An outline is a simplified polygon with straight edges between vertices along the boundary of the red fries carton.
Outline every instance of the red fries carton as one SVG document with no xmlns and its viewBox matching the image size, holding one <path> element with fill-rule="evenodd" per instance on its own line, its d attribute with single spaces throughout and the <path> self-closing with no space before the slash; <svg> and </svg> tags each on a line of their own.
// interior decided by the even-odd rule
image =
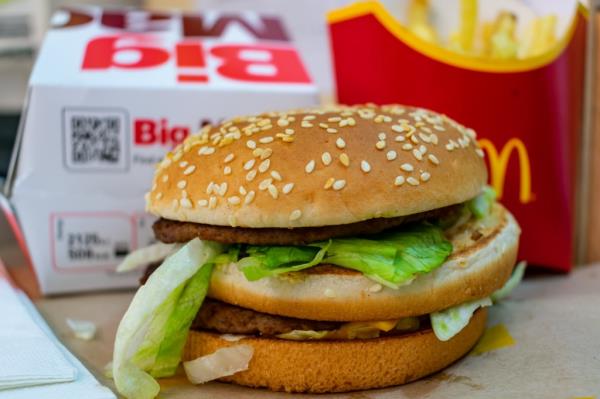
<svg viewBox="0 0 600 399">
<path fill-rule="evenodd" d="M 339 103 L 351 104 L 368 102 L 412 104 L 441 112 L 476 130 L 488 162 L 490 181 L 500 199 L 515 214 L 523 230 L 519 257 L 531 263 L 557 270 L 568 271 L 573 264 L 574 241 L 575 194 L 580 131 L 582 127 L 582 109 L 587 10 L 576 1 L 551 2 L 537 1 L 517 1 L 507 2 L 466 0 L 453 2 L 408 0 L 400 3 L 398 18 L 392 15 L 379 2 L 359 2 L 329 13 L 329 23 Z M 422 17 L 428 10 L 431 18 Z"/>
<path fill-rule="evenodd" d="M 149 188 L 155 165 L 168 151 L 206 123 L 230 116 L 256 113 L 268 110 L 315 105 L 319 96 L 279 17 L 246 12 L 234 13 L 152 13 L 140 10 L 126 10 L 86 7 L 63 9 L 54 15 L 30 80 L 28 97 L 8 187 L 9 198 L 17 214 L 42 291 L 48 293 L 132 286 L 137 285 L 137 276 L 115 274 L 114 268 L 128 252 L 152 241 L 151 219 L 144 211 L 144 194 Z"/>
</svg>

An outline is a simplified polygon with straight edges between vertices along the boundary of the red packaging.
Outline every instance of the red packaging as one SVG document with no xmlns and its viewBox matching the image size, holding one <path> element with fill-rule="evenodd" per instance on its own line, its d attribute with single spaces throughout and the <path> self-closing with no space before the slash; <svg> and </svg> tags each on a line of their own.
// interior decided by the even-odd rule
<svg viewBox="0 0 600 399">
<path fill-rule="evenodd" d="M 497 61 L 460 55 L 420 39 L 407 30 L 378 2 L 362 2 L 329 13 L 329 25 L 337 85 L 338 102 L 346 104 L 372 102 L 381 104 L 396 103 L 415 105 L 443 113 L 476 130 L 487 159 L 490 175 L 490 183 L 498 192 L 500 200 L 513 212 L 523 229 L 519 258 L 527 260 L 532 264 L 562 271 L 569 271 L 573 265 L 575 191 L 579 136 L 581 127 L 587 16 L 585 9 L 575 1 L 572 15 L 558 17 L 569 18 L 568 26 L 552 50 L 535 57 L 508 61 Z"/>
</svg>

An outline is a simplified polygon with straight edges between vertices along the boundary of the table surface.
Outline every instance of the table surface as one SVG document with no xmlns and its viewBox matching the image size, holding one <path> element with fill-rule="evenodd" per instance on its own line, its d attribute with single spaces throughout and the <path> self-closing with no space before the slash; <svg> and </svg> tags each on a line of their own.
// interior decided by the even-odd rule
<svg viewBox="0 0 600 399">
<path fill-rule="evenodd" d="M 491 308 L 487 330 L 476 354 L 472 353 L 445 370 L 420 381 L 399 387 L 344 394 L 319 395 L 314 398 L 374 399 L 379 398 L 506 398 L 510 397 L 545 398 L 600 398 L 600 264 L 578 268 L 569 275 L 541 275 L 528 277 L 507 300 Z M 132 292 L 112 292 L 39 299 L 36 304 L 57 335 L 88 367 L 103 383 L 114 389 L 112 382 L 103 376 L 102 369 L 111 359 L 114 336 L 119 320 L 132 297 Z M 214 382 L 198 387 L 188 384 L 182 374 L 162 381 L 161 399 L 186 398 L 289 398 L 293 396 L 310 398 L 314 396 L 275 393 Z M 98 327 L 98 335 L 93 341 L 84 341 L 74 338 L 65 321 L 67 317 L 94 321 Z"/>
</svg>

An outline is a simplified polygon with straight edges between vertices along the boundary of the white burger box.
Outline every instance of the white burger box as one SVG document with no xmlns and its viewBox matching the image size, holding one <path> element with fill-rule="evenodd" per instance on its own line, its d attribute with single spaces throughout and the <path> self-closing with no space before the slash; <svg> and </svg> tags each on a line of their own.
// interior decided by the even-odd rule
<svg viewBox="0 0 600 399">
<path fill-rule="evenodd" d="M 52 18 L 52 27 L 46 35 L 29 82 L 29 89 L 5 191 L 11 209 L 18 223 L 11 224 L 21 230 L 14 235 L 24 238 L 42 293 L 47 294 L 136 286 L 138 277 L 136 273 L 116 274 L 114 268 L 128 252 L 153 242 L 151 227 L 154 218 L 144 212 L 144 194 L 149 188 L 155 166 L 169 150 L 203 125 L 227 117 L 281 109 L 309 106 L 318 103 L 318 92 L 279 18 L 250 12 L 232 13 L 205 12 L 192 14 L 152 13 L 143 10 L 103 9 L 94 7 L 60 9 Z"/>
</svg>

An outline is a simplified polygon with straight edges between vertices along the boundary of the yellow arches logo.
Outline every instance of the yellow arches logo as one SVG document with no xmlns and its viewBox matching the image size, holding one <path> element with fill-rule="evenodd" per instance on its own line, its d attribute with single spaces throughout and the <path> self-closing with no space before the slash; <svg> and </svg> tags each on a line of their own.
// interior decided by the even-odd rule
<svg viewBox="0 0 600 399">
<path fill-rule="evenodd" d="M 531 178 L 531 167 L 528 153 L 526 147 L 520 139 L 516 138 L 510 138 L 499 153 L 493 143 L 487 139 L 480 139 L 479 144 L 486 152 L 488 156 L 491 176 L 491 183 L 498 195 L 498 199 L 502 197 L 508 163 L 513 150 L 517 152 L 520 169 L 520 183 L 519 198 L 520 202 L 524 204 L 532 201 Z"/>
</svg>

